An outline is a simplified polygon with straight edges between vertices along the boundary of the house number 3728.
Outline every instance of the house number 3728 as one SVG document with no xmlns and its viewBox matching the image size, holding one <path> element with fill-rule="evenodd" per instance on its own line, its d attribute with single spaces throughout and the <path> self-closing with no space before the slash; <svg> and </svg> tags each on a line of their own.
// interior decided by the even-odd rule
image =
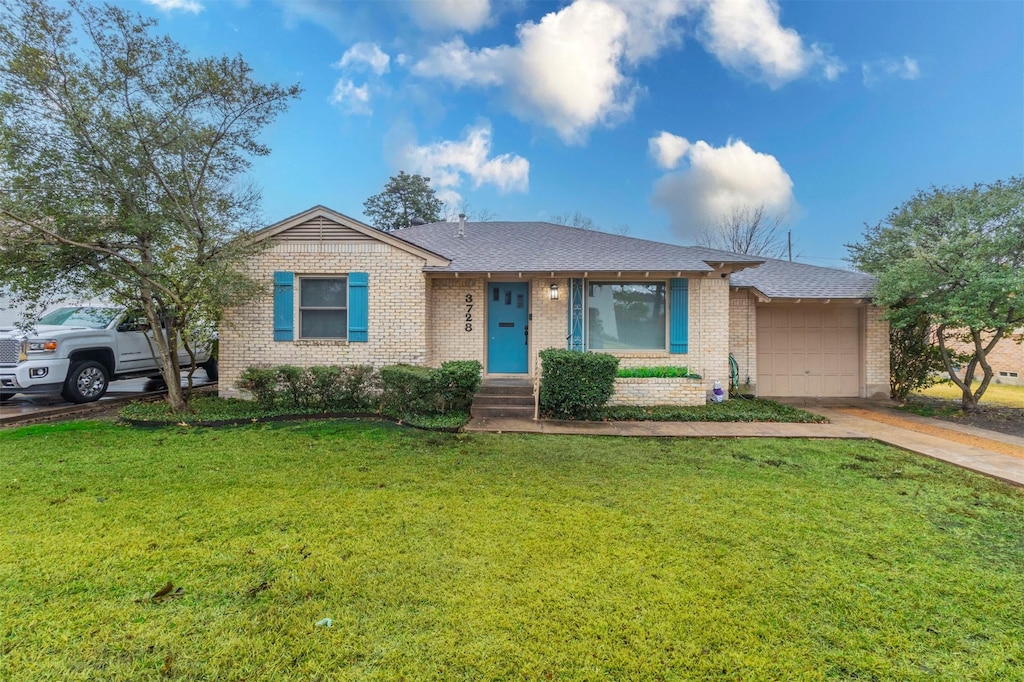
<svg viewBox="0 0 1024 682">
<path fill-rule="evenodd" d="M 473 329 L 473 316 L 472 312 L 473 308 L 473 294 L 466 294 L 465 299 L 465 331 L 470 333 Z"/>
</svg>

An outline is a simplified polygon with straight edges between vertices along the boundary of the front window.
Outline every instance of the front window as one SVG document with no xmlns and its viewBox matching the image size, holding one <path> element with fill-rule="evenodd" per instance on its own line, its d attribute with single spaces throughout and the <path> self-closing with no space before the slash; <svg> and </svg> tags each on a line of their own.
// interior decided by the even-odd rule
<svg viewBox="0 0 1024 682">
<path fill-rule="evenodd" d="M 588 348 L 614 350 L 664 350 L 666 346 L 666 285 L 661 282 L 625 283 L 597 283 L 589 283 L 588 300 L 588 327 L 589 333 Z"/>
<path fill-rule="evenodd" d="M 117 308 L 89 307 L 66 307 L 54 310 L 39 318 L 38 324 L 74 327 L 84 327 L 92 329 L 102 329 L 108 326 L 120 312 Z"/>
<path fill-rule="evenodd" d="M 337 278 L 303 278 L 300 282 L 300 326 L 302 338 L 318 338 L 347 339 L 348 322 L 347 313 L 347 277 Z"/>
</svg>

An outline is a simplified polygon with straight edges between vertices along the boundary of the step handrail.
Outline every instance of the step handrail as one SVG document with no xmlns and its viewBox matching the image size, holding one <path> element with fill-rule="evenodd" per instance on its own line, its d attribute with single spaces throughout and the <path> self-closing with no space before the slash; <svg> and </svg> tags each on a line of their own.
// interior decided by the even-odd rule
<svg viewBox="0 0 1024 682">
<path fill-rule="evenodd" d="M 539 401 L 540 379 L 540 359 L 538 355 L 535 360 L 534 383 L 534 414 L 533 421 L 539 421 Z"/>
</svg>

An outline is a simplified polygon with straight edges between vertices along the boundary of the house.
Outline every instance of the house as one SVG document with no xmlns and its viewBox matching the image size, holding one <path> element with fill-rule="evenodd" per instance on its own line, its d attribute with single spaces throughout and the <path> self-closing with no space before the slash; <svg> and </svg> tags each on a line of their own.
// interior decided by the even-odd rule
<svg viewBox="0 0 1024 682">
<path fill-rule="evenodd" d="M 735 370 L 742 391 L 768 396 L 888 396 L 888 326 L 869 299 L 874 279 L 863 274 L 695 247 L 680 246 L 540 222 L 435 223 L 384 233 L 320 205 L 261 230 L 255 238 L 271 242 L 247 267 L 274 293 L 226 313 L 220 333 L 221 395 L 239 395 L 235 380 L 250 365 L 415 364 L 434 366 L 449 360 L 480 360 L 486 377 L 535 377 L 539 372 L 539 351 L 553 347 L 615 354 L 623 366 L 684 366 L 701 379 L 619 381 L 617 402 L 701 404 L 716 379 L 725 385 Z"/>
<path fill-rule="evenodd" d="M 1024 328 L 1017 328 L 1009 336 L 999 340 L 996 345 L 988 355 L 987 359 L 993 369 L 995 382 L 1012 385 L 1024 385 Z"/>
</svg>

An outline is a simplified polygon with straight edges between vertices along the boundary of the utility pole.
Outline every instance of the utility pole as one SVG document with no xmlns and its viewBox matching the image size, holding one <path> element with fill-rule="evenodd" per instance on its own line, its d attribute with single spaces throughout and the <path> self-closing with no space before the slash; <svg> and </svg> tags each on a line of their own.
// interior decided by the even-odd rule
<svg viewBox="0 0 1024 682">
<path fill-rule="evenodd" d="M 791 230 L 787 232 L 787 236 L 788 258 L 789 262 L 792 262 L 792 249 Z"/>
</svg>

